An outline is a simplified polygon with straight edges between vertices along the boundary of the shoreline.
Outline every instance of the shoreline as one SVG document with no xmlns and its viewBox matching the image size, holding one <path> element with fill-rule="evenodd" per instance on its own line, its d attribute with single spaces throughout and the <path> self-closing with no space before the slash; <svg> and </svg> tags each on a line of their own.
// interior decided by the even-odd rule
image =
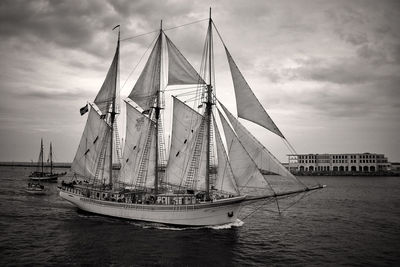
<svg viewBox="0 0 400 267">
<path fill-rule="evenodd" d="M 383 177 L 390 176 L 400 176 L 400 173 L 394 172 L 374 172 L 376 173 L 368 172 L 296 172 L 291 174 L 298 176 L 385 176 Z M 0 166 L 7 167 L 28 167 L 33 168 L 37 167 L 37 163 L 25 162 L 0 162 Z M 53 167 L 56 168 L 71 168 L 71 163 L 53 163 Z M 118 164 L 114 164 L 113 169 L 116 170 L 120 169 L 120 166 Z"/>
</svg>

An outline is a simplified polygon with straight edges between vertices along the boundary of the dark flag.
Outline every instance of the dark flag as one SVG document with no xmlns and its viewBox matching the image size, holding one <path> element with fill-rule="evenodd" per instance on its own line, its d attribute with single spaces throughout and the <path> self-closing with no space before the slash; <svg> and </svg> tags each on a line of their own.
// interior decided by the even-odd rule
<svg viewBox="0 0 400 267">
<path fill-rule="evenodd" d="M 80 114 L 81 116 L 88 112 L 89 108 L 88 109 L 88 105 L 87 103 L 84 107 L 80 108 Z"/>
<path fill-rule="evenodd" d="M 150 113 L 150 109 L 142 111 L 142 114 L 146 115 Z"/>
<path fill-rule="evenodd" d="M 104 114 L 100 115 L 100 117 L 101 119 L 105 119 L 107 114 Z"/>
</svg>

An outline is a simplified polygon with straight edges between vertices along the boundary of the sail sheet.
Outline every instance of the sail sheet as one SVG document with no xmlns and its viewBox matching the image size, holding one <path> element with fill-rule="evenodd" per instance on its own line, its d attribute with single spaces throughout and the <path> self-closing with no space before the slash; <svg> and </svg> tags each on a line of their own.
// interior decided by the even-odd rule
<svg viewBox="0 0 400 267">
<path fill-rule="evenodd" d="M 103 151 L 103 155 L 107 152 L 107 148 L 110 142 L 110 134 L 111 130 L 109 126 L 100 116 L 94 108 L 91 108 L 88 117 L 84 131 L 80 141 L 79 146 L 72 164 L 71 167 L 72 171 L 80 175 L 90 179 L 95 178 L 97 168 L 98 168 L 100 160 L 107 157 L 100 157 Z M 104 164 L 109 164 L 107 159 Z M 106 165 L 105 170 L 109 170 Z"/>
<path fill-rule="evenodd" d="M 232 169 L 229 161 L 228 156 L 225 150 L 220 133 L 216 123 L 213 115 L 213 124 L 215 127 L 216 140 L 217 154 L 218 161 L 217 174 L 215 182 L 214 187 L 218 190 L 236 195 L 238 192 Z"/>
<path fill-rule="evenodd" d="M 226 46 L 225 49 L 229 64 L 231 72 L 234 88 L 236 98 L 238 117 L 248 120 L 260 125 L 281 137 L 284 138 L 283 134 L 281 132 L 270 117 L 261 104 L 253 92 L 235 63 Z"/>
<path fill-rule="evenodd" d="M 295 178 L 271 153 L 268 149 L 263 146 L 237 119 L 232 115 L 222 103 L 220 103 L 222 108 L 233 128 L 240 141 L 253 160 L 256 164 L 259 169 L 263 172 L 271 172 L 279 175 L 284 176 Z"/>
<path fill-rule="evenodd" d="M 187 60 L 176 47 L 168 37 L 166 37 L 168 53 L 168 85 L 174 85 L 197 84 L 205 84 L 204 80 L 200 76 L 190 63 Z"/>
<path fill-rule="evenodd" d="M 155 171 L 155 133 L 154 135 L 155 127 L 155 123 L 128 103 L 126 103 L 126 130 L 125 145 L 123 155 L 123 159 L 120 171 L 119 180 L 125 184 L 134 185 L 141 184 L 139 186 L 154 187 Z M 138 178 L 143 180 L 138 182 Z"/>
<path fill-rule="evenodd" d="M 119 49 L 119 42 L 111 65 L 109 69 L 106 77 L 101 88 L 96 97 L 94 101 L 94 102 L 97 106 L 101 112 L 103 114 L 104 114 L 110 110 L 110 107 L 112 103 L 116 96 L 116 86 L 118 71 Z"/>
<path fill-rule="evenodd" d="M 173 97 L 173 114 L 172 129 L 170 155 L 166 170 L 166 174 L 168 183 L 177 186 L 185 186 L 188 171 L 190 167 L 189 164 L 193 154 L 193 146 L 197 139 L 201 125 L 202 127 L 203 116 L 185 104 L 177 98 Z"/>
<path fill-rule="evenodd" d="M 218 110 L 225 135 L 227 148 L 231 166 L 233 171 L 236 183 L 238 187 L 239 193 L 254 196 L 264 195 L 267 193 L 274 194 L 273 190 L 271 189 L 256 165 L 249 155 L 220 111 Z"/>
<path fill-rule="evenodd" d="M 135 85 L 128 97 L 133 100 L 137 104 L 144 110 L 149 110 L 153 106 L 158 90 L 160 90 L 160 81 L 161 59 L 161 41 L 162 35 L 160 34 L 154 46 L 146 64 Z"/>
</svg>

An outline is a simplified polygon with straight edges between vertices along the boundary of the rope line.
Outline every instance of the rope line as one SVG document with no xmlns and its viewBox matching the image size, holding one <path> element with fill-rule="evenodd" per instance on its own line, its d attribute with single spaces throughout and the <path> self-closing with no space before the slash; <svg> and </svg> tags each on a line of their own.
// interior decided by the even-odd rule
<svg viewBox="0 0 400 267">
<path fill-rule="evenodd" d="M 163 31 L 167 31 L 175 29 L 186 26 L 198 23 L 209 19 L 207 18 L 208 19 L 203 19 L 199 20 L 184 24 L 168 28 L 163 29 Z M 134 36 L 128 37 L 125 38 L 120 40 L 121 42 L 137 38 L 143 36 L 151 34 L 157 32 L 159 32 L 159 29 L 145 33 L 139 34 Z"/>
</svg>

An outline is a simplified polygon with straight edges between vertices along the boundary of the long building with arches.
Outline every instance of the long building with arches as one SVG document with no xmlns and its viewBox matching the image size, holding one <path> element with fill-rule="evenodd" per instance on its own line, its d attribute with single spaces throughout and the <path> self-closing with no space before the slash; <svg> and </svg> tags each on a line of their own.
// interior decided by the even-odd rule
<svg viewBox="0 0 400 267">
<path fill-rule="evenodd" d="M 288 155 L 288 164 L 287 166 L 290 171 L 294 173 L 330 173 L 334 172 L 349 173 L 361 173 L 386 172 L 390 170 L 390 164 L 384 154 L 366 153 L 348 153 L 344 154 L 292 154 Z"/>
</svg>

